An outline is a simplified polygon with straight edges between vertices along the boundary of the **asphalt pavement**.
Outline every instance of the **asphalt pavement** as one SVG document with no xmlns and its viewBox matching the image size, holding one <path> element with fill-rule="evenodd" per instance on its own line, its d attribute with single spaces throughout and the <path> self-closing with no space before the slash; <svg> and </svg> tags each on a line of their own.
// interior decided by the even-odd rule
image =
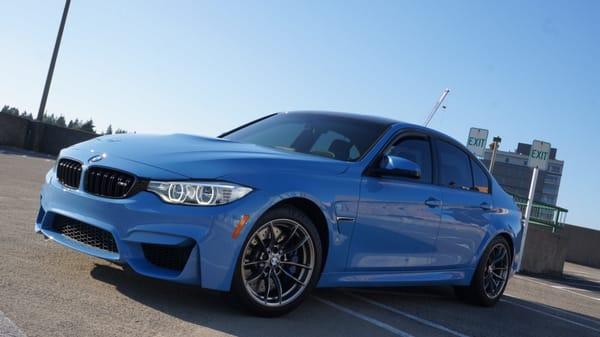
<svg viewBox="0 0 600 337">
<path fill-rule="evenodd" d="M 34 233 L 34 221 L 38 210 L 39 188 L 47 171 L 53 163 L 52 158 L 0 147 L 0 336 L 71 336 L 75 337 L 96 336 L 279 336 L 583 336 L 600 336 L 600 270 L 571 264 L 565 265 L 565 275 L 560 278 L 518 275 L 511 279 L 503 299 L 494 308 L 483 308 L 462 303 L 455 298 L 450 287 L 354 289 L 324 289 L 316 291 L 310 299 L 289 315 L 273 319 L 257 318 L 243 312 L 223 294 L 146 278 L 113 264 L 69 250 Z"/>
</svg>

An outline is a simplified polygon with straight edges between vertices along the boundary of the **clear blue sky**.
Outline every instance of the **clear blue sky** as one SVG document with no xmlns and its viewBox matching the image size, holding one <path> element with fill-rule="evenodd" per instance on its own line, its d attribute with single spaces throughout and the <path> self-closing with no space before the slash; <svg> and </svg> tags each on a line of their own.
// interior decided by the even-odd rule
<svg viewBox="0 0 600 337">
<path fill-rule="evenodd" d="M 437 114 L 430 126 L 465 141 L 470 126 L 486 128 L 503 138 L 502 148 L 513 150 L 519 142 L 529 142 L 534 138 L 548 141 L 558 148 L 558 157 L 566 162 L 558 204 L 570 209 L 568 221 L 600 229 L 600 217 L 596 212 L 600 206 L 599 149 L 600 117 L 600 1 L 245 1 L 241 2 L 161 1 L 93 1 L 73 0 L 46 111 L 70 118 L 93 118 L 100 130 L 109 125 L 145 133 L 167 133 L 180 132 L 213 135 L 270 112 L 300 109 L 320 109 L 357 112 L 391 117 L 421 124 L 444 87 L 453 89 L 447 101 L 448 109 Z M 18 1 L 0 2 L 2 21 L 0 32 L 0 102 L 36 113 L 64 1 Z"/>
</svg>

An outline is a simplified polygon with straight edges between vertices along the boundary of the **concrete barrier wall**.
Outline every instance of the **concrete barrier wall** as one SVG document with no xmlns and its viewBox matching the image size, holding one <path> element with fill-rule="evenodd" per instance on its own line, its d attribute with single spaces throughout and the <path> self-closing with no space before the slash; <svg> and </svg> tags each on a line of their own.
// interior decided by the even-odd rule
<svg viewBox="0 0 600 337">
<path fill-rule="evenodd" d="M 57 155 L 61 149 L 83 141 L 97 137 L 98 135 L 93 133 L 51 125 L 4 113 L 0 113 L 0 145 L 16 147 L 54 155 Z"/>
<path fill-rule="evenodd" d="M 571 225 L 566 225 L 563 231 L 568 238 L 568 245 L 566 259 L 567 261 L 592 267 L 600 268 L 600 231 L 582 227 Z"/>
<path fill-rule="evenodd" d="M 24 118 L 19 117 L 4 113 L 0 113 L 0 145 L 13 146 L 11 147 L 23 148 L 25 147 L 27 134 L 29 127 L 30 121 Z"/>
<path fill-rule="evenodd" d="M 551 274 L 558 275 L 562 274 L 564 264 L 567 253 L 568 241 L 569 240 L 564 231 L 553 233 L 550 231 L 532 224 L 529 226 L 521 268 L 523 272 L 539 274 Z"/>
<path fill-rule="evenodd" d="M 43 136 L 39 143 L 39 147 L 37 151 L 57 155 L 61 149 L 72 145 L 78 143 L 97 137 L 98 135 L 92 133 L 60 127 L 52 125 L 44 124 Z"/>
</svg>

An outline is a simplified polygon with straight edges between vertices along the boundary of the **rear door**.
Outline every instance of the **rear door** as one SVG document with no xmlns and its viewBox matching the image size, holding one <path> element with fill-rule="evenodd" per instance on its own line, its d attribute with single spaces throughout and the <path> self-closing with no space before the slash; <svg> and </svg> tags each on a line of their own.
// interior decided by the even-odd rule
<svg viewBox="0 0 600 337">
<path fill-rule="evenodd" d="M 483 165 L 463 148 L 450 142 L 442 140 L 435 140 L 436 160 L 438 167 L 438 181 L 441 188 L 443 204 L 439 234 L 436 241 L 437 250 L 432 264 L 442 267 L 458 267 L 470 264 L 485 235 L 493 209 L 489 177 Z"/>
<path fill-rule="evenodd" d="M 403 270 L 429 266 L 436 248 L 435 243 L 441 217 L 441 194 L 439 186 L 433 184 L 432 148 L 428 136 L 411 135 L 400 138 L 382 153 L 403 157 L 417 163 L 421 168 L 422 173 L 420 179 L 365 175 L 362 180 L 358 213 L 350 250 L 348 265 L 350 270 Z"/>
</svg>

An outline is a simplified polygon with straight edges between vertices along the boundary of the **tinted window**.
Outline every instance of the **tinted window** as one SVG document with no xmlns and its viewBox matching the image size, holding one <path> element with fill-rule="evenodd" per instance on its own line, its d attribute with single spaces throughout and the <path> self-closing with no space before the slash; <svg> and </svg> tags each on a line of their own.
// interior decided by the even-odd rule
<svg viewBox="0 0 600 337">
<path fill-rule="evenodd" d="M 439 168 L 440 184 L 448 187 L 462 189 L 471 189 L 473 185 L 473 181 L 471 171 L 470 158 L 466 153 L 457 147 L 448 143 L 441 141 L 436 141 L 439 161 Z"/>
<path fill-rule="evenodd" d="M 319 136 L 317 140 L 311 148 L 310 153 L 323 155 L 334 158 L 348 158 L 344 160 L 356 160 L 359 156 L 356 148 L 348 138 L 337 132 L 333 131 L 327 131 Z"/>
<path fill-rule="evenodd" d="M 471 163 L 473 171 L 474 189 L 480 192 L 485 193 L 489 193 L 489 180 L 486 174 L 479 164 L 472 159 L 471 158 Z"/>
<path fill-rule="evenodd" d="M 404 158 L 414 162 L 420 166 L 421 170 L 421 176 L 420 181 L 427 183 L 432 183 L 432 168 L 431 153 L 429 143 L 429 141 L 424 139 L 409 138 L 407 139 L 401 139 L 388 150 L 386 154 L 387 154 Z"/>
<path fill-rule="evenodd" d="M 270 128 L 258 130 L 247 137 L 248 142 L 271 147 L 289 147 L 298 137 L 305 126 L 301 123 L 288 123 L 276 128 Z"/>
<path fill-rule="evenodd" d="M 224 135 L 223 138 L 238 142 L 249 143 L 320 156 L 346 161 L 355 161 L 361 158 L 388 127 L 391 124 L 374 119 L 355 117 L 351 115 L 344 115 L 312 113 L 282 113 L 258 121 L 254 123 Z"/>
</svg>

